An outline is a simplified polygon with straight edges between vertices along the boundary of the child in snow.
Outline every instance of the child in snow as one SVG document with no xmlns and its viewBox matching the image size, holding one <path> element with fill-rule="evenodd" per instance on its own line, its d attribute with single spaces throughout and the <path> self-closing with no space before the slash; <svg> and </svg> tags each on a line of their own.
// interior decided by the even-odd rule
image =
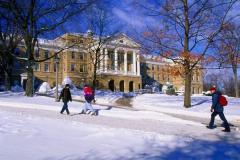
<svg viewBox="0 0 240 160">
<path fill-rule="evenodd" d="M 84 97 L 86 101 L 84 105 L 84 107 L 82 113 L 89 113 L 88 111 L 89 109 L 92 116 L 93 114 L 94 116 L 95 112 L 91 104 L 91 103 L 94 99 L 94 93 L 91 87 L 87 85 L 85 85 L 84 87 L 83 94 L 84 92 Z"/>
<path fill-rule="evenodd" d="M 208 126 L 207 127 L 207 128 L 212 129 L 214 128 L 214 121 L 216 116 L 219 115 L 220 119 L 224 122 L 224 127 L 226 128 L 222 131 L 226 132 L 230 132 L 230 128 L 228 123 L 224 115 L 223 110 L 224 112 L 224 107 L 219 103 L 219 99 L 222 94 L 221 92 L 217 91 L 216 87 L 214 86 L 210 88 L 210 92 L 212 93 L 212 105 L 211 110 L 212 114 L 211 115 L 211 119 Z"/>
<path fill-rule="evenodd" d="M 63 114 L 63 113 L 66 109 L 67 114 L 69 115 L 70 113 L 68 109 L 68 102 L 71 101 L 72 101 L 71 93 L 69 87 L 71 86 L 68 84 L 67 83 L 61 92 L 59 99 L 60 102 L 61 98 L 64 104 L 60 113 Z"/>
</svg>

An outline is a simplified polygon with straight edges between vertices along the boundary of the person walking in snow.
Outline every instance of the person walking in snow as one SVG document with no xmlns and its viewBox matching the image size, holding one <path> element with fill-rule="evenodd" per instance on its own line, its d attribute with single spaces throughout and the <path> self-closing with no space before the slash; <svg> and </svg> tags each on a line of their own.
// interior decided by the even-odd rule
<svg viewBox="0 0 240 160">
<path fill-rule="evenodd" d="M 94 116 L 95 112 L 93 108 L 91 103 L 94 99 L 95 102 L 94 93 L 94 91 L 92 89 L 89 85 L 85 85 L 83 91 L 84 97 L 86 102 L 85 103 L 83 107 L 83 109 L 82 113 L 87 113 L 87 112 L 89 109 L 92 116 L 93 114 Z"/>
<path fill-rule="evenodd" d="M 72 101 L 71 93 L 69 87 L 71 86 L 68 84 L 67 83 L 61 92 L 59 99 L 60 102 L 61 98 L 63 102 L 63 106 L 62 109 L 60 113 L 63 114 L 63 113 L 66 109 L 66 111 L 69 116 L 70 113 L 68 109 L 68 102 L 71 101 Z"/>
<path fill-rule="evenodd" d="M 215 86 L 214 86 L 210 88 L 210 91 L 212 95 L 212 103 L 211 110 L 212 114 L 211 115 L 211 119 L 208 126 L 206 127 L 210 129 L 216 128 L 214 126 L 214 121 L 216 116 L 219 115 L 220 118 L 224 123 L 223 122 L 225 129 L 222 131 L 226 132 L 230 132 L 230 129 L 229 124 L 225 117 L 223 112 L 224 110 L 223 106 L 221 106 L 220 102 L 219 104 L 219 99 L 222 94 L 219 90 L 218 92 Z"/>
</svg>

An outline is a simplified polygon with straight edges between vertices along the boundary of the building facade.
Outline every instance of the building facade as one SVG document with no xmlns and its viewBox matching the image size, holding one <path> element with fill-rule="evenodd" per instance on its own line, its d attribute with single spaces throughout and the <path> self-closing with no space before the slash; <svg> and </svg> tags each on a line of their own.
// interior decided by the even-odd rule
<svg viewBox="0 0 240 160">
<path fill-rule="evenodd" d="M 113 91 L 130 92 L 144 88 L 147 85 L 151 85 L 154 83 L 158 83 L 161 91 L 163 86 L 171 84 L 176 91 L 183 92 L 184 90 L 184 78 L 179 75 L 174 75 L 171 70 L 175 65 L 171 61 L 161 58 L 158 56 L 152 56 L 140 55 L 140 45 L 124 34 L 119 34 L 119 35 L 112 37 L 106 42 L 101 45 L 100 52 L 100 61 L 98 64 L 96 72 L 97 74 L 97 89 L 104 89 Z M 88 45 L 90 40 L 97 42 L 99 40 L 89 32 L 85 34 L 74 34 L 68 33 L 53 40 L 47 40 L 39 39 L 39 48 L 36 49 L 35 58 L 39 60 L 49 58 L 49 60 L 40 63 L 36 63 L 34 67 L 35 84 L 37 85 L 44 81 L 49 83 L 52 88 L 56 85 L 56 77 L 58 77 L 58 84 L 61 84 L 63 80 L 67 77 L 71 79 L 75 86 L 82 87 L 86 84 L 92 84 L 94 70 L 92 58 L 93 55 L 90 53 Z M 192 82 L 192 94 L 202 93 L 203 87 L 203 76 L 201 70 L 194 70 Z M 53 57 L 55 53 L 59 53 L 57 57 Z M 56 62 L 56 58 L 59 58 L 59 63 Z M 71 46 L 65 49 L 64 46 Z M 58 68 L 58 73 L 55 72 Z"/>
<path fill-rule="evenodd" d="M 50 86 L 56 86 L 56 70 L 58 66 L 58 80 L 59 84 L 65 79 L 63 78 L 69 77 L 77 87 L 82 87 L 86 84 L 91 84 L 93 79 L 93 64 L 91 60 L 92 56 L 89 52 L 87 47 L 89 39 L 94 38 L 89 35 L 89 33 L 85 34 L 70 34 L 68 33 L 54 40 L 39 40 L 39 48 L 35 54 L 35 58 L 39 60 L 48 58 L 59 52 L 58 56 L 59 60 L 58 65 L 56 62 L 55 57 L 48 60 L 40 63 L 36 63 L 34 67 L 34 75 L 36 80 L 49 82 Z M 141 88 L 140 62 L 140 58 L 139 51 L 140 46 L 135 42 L 124 34 L 118 34 L 120 35 L 111 38 L 111 40 L 105 43 L 101 47 L 100 61 L 97 70 L 97 88 L 102 89 L 108 89 L 114 91 L 130 92 Z M 63 46 L 71 46 L 65 50 Z M 71 45 L 71 44 L 77 44 L 72 46 Z"/>
<path fill-rule="evenodd" d="M 155 83 L 159 84 L 160 91 L 162 91 L 163 86 L 167 86 L 172 85 L 175 90 L 175 91 L 184 93 L 184 79 L 181 74 L 176 73 L 175 71 L 181 70 L 180 66 L 176 66 L 171 60 L 164 59 L 159 56 L 146 55 L 142 55 L 141 60 L 141 70 L 142 80 L 143 86 L 147 85 L 151 85 Z M 202 70 L 198 69 L 194 69 L 196 70 L 193 70 L 192 81 L 192 89 L 191 87 L 192 94 L 201 94 L 203 90 L 203 74 Z"/>
</svg>

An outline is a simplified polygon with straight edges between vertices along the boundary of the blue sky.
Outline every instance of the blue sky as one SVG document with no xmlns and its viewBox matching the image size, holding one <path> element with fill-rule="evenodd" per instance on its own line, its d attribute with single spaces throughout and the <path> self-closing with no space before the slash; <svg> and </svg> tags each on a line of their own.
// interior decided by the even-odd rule
<svg viewBox="0 0 240 160">
<path fill-rule="evenodd" d="M 109 27 L 115 27 L 120 31 L 118 32 L 123 32 L 129 35 L 133 35 L 137 32 L 143 31 L 147 24 L 150 25 L 155 25 L 157 24 L 157 20 L 152 17 L 147 16 L 140 12 L 138 8 L 134 5 L 134 0 L 110 0 L 112 1 L 106 0 L 104 0 L 100 2 L 102 2 L 106 1 L 104 5 L 105 5 L 110 16 L 113 22 L 111 26 Z M 60 32 L 57 35 L 67 32 L 76 32 L 80 33 L 85 32 L 89 28 L 84 20 L 84 15 L 80 16 L 78 16 L 74 17 L 71 21 L 69 21 L 64 25 L 64 29 L 60 28 Z"/>
<path fill-rule="evenodd" d="M 157 26 L 161 23 L 159 17 L 147 16 L 146 13 L 143 13 L 142 9 L 141 9 L 135 5 L 137 1 L 142 4 L 150 4 L 152 5 L 157 2 L 155 0 L 101 0 L 100 3 L 105 6 L 113 22 L 111 26 L 109 27 L 114 28 L 118 28 L 119 31 L 127 34 L 131 36 L 133 36 L 145 30 L 147 26 Z M 67 22 L 64 26 L 64 30 L 60 30 L 56 36 L 55 34 L 55 37 L 59 35 L 60 34 L 67 32 L 78 32 L 80 33 L 85 32 L 88 28 L 88 26 L 84 20 L 84 15 L 80 16 L 75 16 L 72 20 Z M 237 6 L 232 10 L 231 14 L 233 15 L 239 13 L 240 4 L 239 2 Z M 238 19 L 239 21 L 240 23 L 240 19 Z"/>
</svg>

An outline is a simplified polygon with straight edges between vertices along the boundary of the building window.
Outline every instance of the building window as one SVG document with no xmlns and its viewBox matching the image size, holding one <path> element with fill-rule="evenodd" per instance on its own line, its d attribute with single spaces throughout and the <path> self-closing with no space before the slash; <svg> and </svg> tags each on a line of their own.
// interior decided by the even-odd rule
<svg viewBox="0 0 240 160">
<path fill-rule="evenodd" d="M 75 52 L 72 52 L 71 55 L 72 59 L 75 59 Z"/>
<path fill-rule="evenodd" d="M 54 63 L 53 69 L 54 67 L 54 72 L 56 72 L 56 63 Z"/>
<path fill-rule="evenodd" d="M 128 63 L 132 63 L 132 61 L 133 55 L 131 54 L 132 55 L 128 54 L 127 55 L 127 59 Z"/>
<path fill-rule="evenodd" d="M 40 64 L 38 63 L 34 65 L 34 71 L 40 71 Z"/>
<path fill-rule="evenodd" d="M 71 64 L 70 69 L 73 73 L 75 66 L 74 64 Z"/>
<path fill-rule="evenodd" d="M 85 65 L 80 65 L 80 72 L 85 72 Z"/>
<path fill-rule="evenodd" d="M 45 59 L 49 58 L 49 51 L 46 50 L 44 54 L 45 55 Z"/>
<path fill-rule="evenodd" d="M 152 63 L 152 70 L 154 70 L 154 65 Z"/>
<path fill-rule="evenodd" d="M 45 63 L 44 66 L 44 70 L 45 72 L 49 72 L 49 64 Z"/>
<path fill-rule="evenodd" d="M 59 54 L 55 54 L 54 58 L 56 59 L 59 58 Z"/>
<path fill-rule="evenodd" d="M 82 52 L 80 52 L 80 60 L 84 60 L 84 53 Z"/>
</svg>

